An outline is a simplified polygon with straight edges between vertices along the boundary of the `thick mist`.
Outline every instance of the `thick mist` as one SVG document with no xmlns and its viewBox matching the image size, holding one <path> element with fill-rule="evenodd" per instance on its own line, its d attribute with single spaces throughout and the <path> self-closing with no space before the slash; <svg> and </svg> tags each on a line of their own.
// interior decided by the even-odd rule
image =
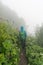
<svg viewBox="0 0 43 65">
<path fill-rule="evenodd" d="M 9 24 L 10 21 L 10 24 L 13 24 L 11 25 L 19 29 L 21 25 L 22 27 L 22 24 L 25 28 L 25 23 L 23 19 L 18 17 L 18 14 L 17 16 L 16 12 L 13 11 L 9 8 L 0 2 L 0 20 L 5 20 L 6 21 L 7 20 Z"/>
</svg>

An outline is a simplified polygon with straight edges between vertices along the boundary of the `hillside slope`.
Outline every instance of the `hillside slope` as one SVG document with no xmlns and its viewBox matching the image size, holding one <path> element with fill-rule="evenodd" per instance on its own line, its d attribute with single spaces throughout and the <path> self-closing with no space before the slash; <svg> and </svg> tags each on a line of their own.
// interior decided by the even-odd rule
<svg viewBox="0 0 43 65">
<path fill-rule="evenodd" d="M 25 23 L 23 19 L 18 17 L 16 13 L 17 12 L 12 11 L 11 9 L 4 5 L 0 2 L 0 20 L 1 18 L 5 20 L 10 21 L 10 23 L 13 23 L 13 27 L 14 26 L 18 28 L 22 25 L 25 26 Z"/>
</svg>

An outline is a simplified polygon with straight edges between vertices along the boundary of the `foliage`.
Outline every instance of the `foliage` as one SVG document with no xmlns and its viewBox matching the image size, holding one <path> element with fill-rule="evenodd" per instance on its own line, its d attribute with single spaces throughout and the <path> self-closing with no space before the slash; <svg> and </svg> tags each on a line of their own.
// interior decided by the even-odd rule
<svg viewBox="0 0 43 65">
<path fill-rule="evenodd" d="M 43 47 L 43 23 L 41 26 L 36 28 L 36 33 L 35 31 L 36 35 L 36 41 L 39 46 Z"/>
<path fill-rule="evenodd" d="M 42 48 L 34 43 L 33 44 L 34 38 L 33 40 L 29 42 L 29 40 L 30 40 L 32 39 L 28 37 L 26 49 L 26 54 L 28 61 L 28 65 L 43 65 L 43 48 Z"/>
<path fill-rule="evenodd" d="M 19 61 L 19 57 L 20 49 L 17 45 L 17 41 L 18 41 L 17 37 L 18 33 L 15 28 L 14 30 L 11 25 L 6 22 L 2 22 L 1 20 L 0 25 L 0 65 L 18 65 Z"/>
<path fill-rule="evenodd" d="M 12 27 L 12 25 L 9 24 L 7 21 L 3 21 L 3 22 L 2 21 L 0 22 L 0 65 L 18 65 L 19 64 L 19 60 L 21 59 L 19 57 L 20 57 L 20 49 L 21 49 L 21 44 L 20 44 L 19 33 L 18 30 Z M 42 39 L 43 39 L 43 31 L 42 30 L 43 30 L 43 28 L 40 28 L 40 32 L 39 32 L 39 29 L 38 31 L 36 37 L 30 35 L 30 36 L 27 36 L 27 40 L 26 40 L 26 57 L 27 57 L 28 65 L 43 65 L 43 48 L 41 47 L 43 45 L 42 43 L 43 43 Z M 39 44 L 39 41 L 40 41 L 40 46 L 38 45 Z M 39 40 L 37 41 L 37 40 Z M 41 38 L 42 37 L 42 38 Z M 40 40 L 41 40 L 41 41 Z"/>
</svg>

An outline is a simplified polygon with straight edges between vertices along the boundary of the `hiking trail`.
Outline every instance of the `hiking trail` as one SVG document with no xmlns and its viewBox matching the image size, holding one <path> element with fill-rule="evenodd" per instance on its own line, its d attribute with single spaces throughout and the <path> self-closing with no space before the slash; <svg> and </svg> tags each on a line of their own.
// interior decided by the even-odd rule
<svg viewBox="0 0 43 65">
<path fill-rule="evenodd" d="M 26 57 L 25 52 L 26 51 L 22 50 L 20 56 L 20 61 L 19 65 L 27 65 L 27 61 Z"/>
</svg>

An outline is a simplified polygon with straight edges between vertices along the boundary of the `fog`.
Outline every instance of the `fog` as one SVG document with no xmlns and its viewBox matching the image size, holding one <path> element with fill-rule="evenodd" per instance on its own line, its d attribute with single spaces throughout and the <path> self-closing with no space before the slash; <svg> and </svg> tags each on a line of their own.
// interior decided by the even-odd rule
<svg viewBox="0 0 43 65">
<path fill-rule="evenodd" d="M 36 25 L 40 25 L 39 26 L 43 23 L 43 0 L 0 0 L 3 4 L 13 10 L 14 13 L 15 11 L 18 19 L 18 15 L 19 17 L 25 19 L 22 21 L 25 21 L 24 25 L 25 23 L 27 30 L 27 31 L 33 34 L 35 30 Z M 12 14 L 13 13 L 9 13 L 12 15 L 11 18 L 13 17 L 14 18 Z M 14 20 L 13 18 L 12 20 Z M 7 9 L 6 8 L 6 10 L 7 10 Z M 8 8 L 8 10 L 9 10 L 9 9 Z M 7 15 L 7 14 L 6 13 L 6 15 Z M 8 16 L 8 18 L 9 18 L 9 17 Z"/>
<path fill-rule="evenodd" d="M 3 21 L 1 20 L 5 21 L 9 21 L 7 22 L 9 23 L 13 26 L 18 29 L 20 29 L 20 26 L 24 25 L 22 26 L 26 27 L 25 24 L 24 20 L 22 19 L 24 18 L 19 17 L 16 13 L 16 12 L 12 10 L 8 7 L 6 6 L 1 2 L 0 3 L 0 20 Z"/>
</svg>

